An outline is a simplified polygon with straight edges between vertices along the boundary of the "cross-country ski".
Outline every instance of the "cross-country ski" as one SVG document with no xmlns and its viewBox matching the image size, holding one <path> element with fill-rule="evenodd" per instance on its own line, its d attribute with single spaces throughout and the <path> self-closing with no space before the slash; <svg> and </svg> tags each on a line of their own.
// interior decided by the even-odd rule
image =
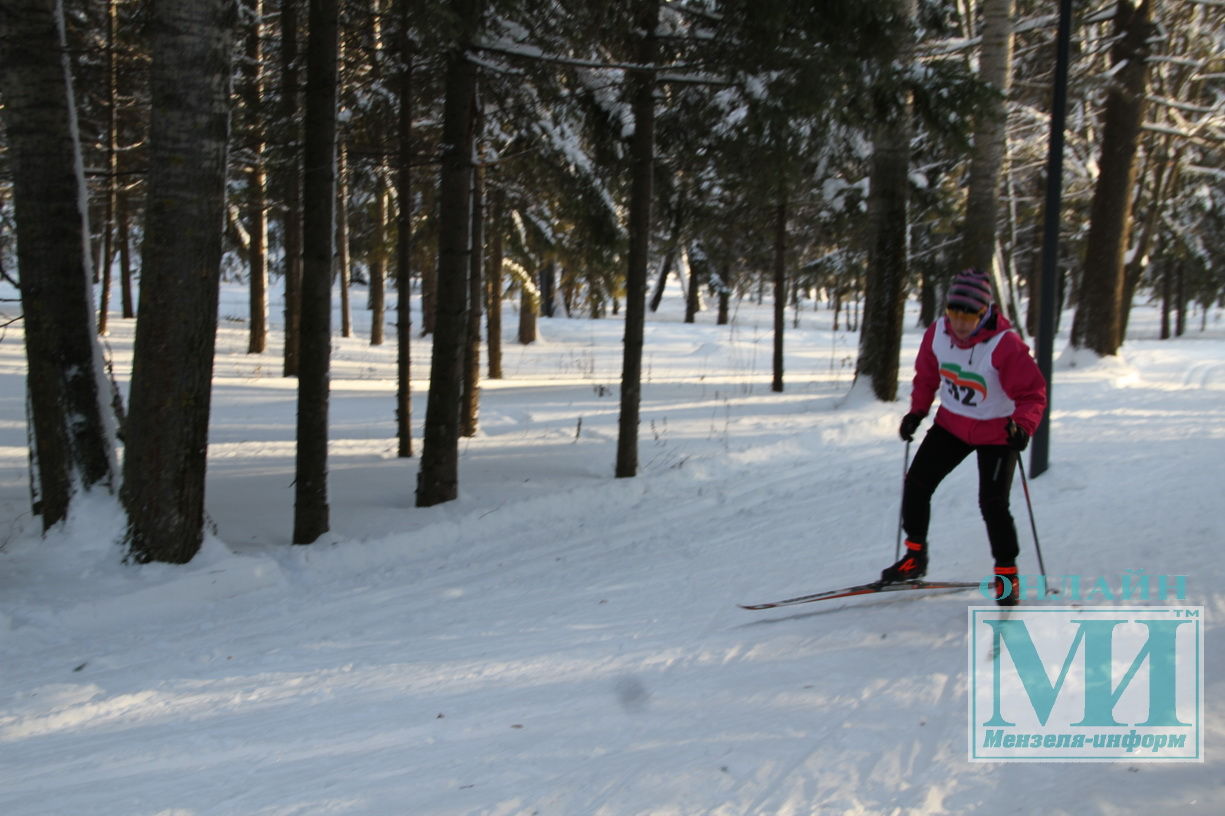
<svg viewBox="0 0 1225 816">
<path fill-rule="evenodd" d="M 775 601 L 753 604 L 739 604 L 740 608 L 753 611 L 789 606 L 856 596 L 904 591 L 976 589 L 981 586 L 980 582 L 915 580 L 895 583 L 886 583 L 876 582 L 846 587 Z"/>
</svg>

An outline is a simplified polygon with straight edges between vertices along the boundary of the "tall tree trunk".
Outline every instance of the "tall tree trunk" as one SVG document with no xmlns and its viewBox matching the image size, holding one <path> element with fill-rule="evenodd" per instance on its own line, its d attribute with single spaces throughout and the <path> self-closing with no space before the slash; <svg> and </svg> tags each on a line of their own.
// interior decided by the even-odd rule
<svg viewBox="0 0 1225 816">
<path fill-rule="evenodd" d="M 683 225 L 685 206 L 685 198 L 683 192 L 678 195 L 678 199 L 673 214 L 672 227 L 667 246 L 663 249 L 664 257 L 659 276 L 649 303 L 649 308 L 652 313 L 656 312 L 660 305 L 666 289 L 668 279 L 680 248 L 680 238 Z"/>
<path fill-rule="evenodd" d="M 545 264 L 539 277 L 539 314 L 544 317 L 552 318 L 555 312 L 556 300 L 556 262 L 550 259 Z"/>
<path fill-rule="evenodd" d="M 104 336 L 108 333 L 109 307 L 113 276 L 112 269 L 116 228 L 118 169 L 118 114 L 116 54 L 117 44 L 117 0 L 108 0 L 107 7 L 106 61 L 107 75 L 107 103 L 106 162 L 107 170 L 104 188 L 105 201 L 104 206 L 103 241 L 98 333 Z"/>
<path fill-rule="evenodd" d="M 879 128 L 872 163 L 869 200 L 870 241 L 867 284 L 865 288 L 857 377 L 870 377 L 873 392 L 878 399 L 889 402 L 896 400 L 908 269 L 906 248 L 909 154 L 909 137 L 908 114 L 902 114 Z"/>
<path fill-rule="evenodd" d="M 250 170 L 248 201 L 251 240 L 249 264 L 250 287 L 249 298 L 249 331 L 248 354 L 260 354 L 267 350 L 268 330 L 268 281 L 267 258 L 268 235 L 266 193 L 266 179 L 261 158 L 256 158 L 256 164 Z"/>
<path fill-rule="evenodd" d="M 264 163 L 264 140 L 259 115 L 263 97 L 262 74 L 262 44 L 263 0 L 246 0 L 250 18 L 246 35 L 243 69 L 243 96 L 248 115 L 253 123 L 248 134 L 252 163 L 248 169 L 247 220 L 250 234 L 249 271 L 250 284 L 249 301 L 249 334 L 248 353 L 257 354 L 267 351 L 267 330 L 268 302 L 266 182 Z"/>
<path fill-rule="evenodd" d="M 464 437 L 474 437 L 478 429 L 480 386 L 480 350 L 482 315 L 484 223 L 484 194 L 483 171 L 478 166 L 473 172 L 472 226 L 471 251 L 468 280 L 468 310 L 464 357 L 464 382 L 460 434 Z M 478 132 L 480 126 L 478 112 Z"/>
<path fill-rule="evenodd" d="M 368 257 L 369 271 L 368 307 L 371 313 L 370 346 L 381 346 L 384 341 L 385 301 L 385 285 L 388 262 L 388 168 L 385 159 L 380 158 L 374 169 L 374 245 Z M 385 20 L 392 8 L 390 0 L 370 0 L 369 5 L 372 47 L 368 56 L 368 64 L 372 80 L 381 85 L 385 83 L 383 64 L 386 47 L 384 34 Z"/>
<path fill-rule="evenodd" d="M 775 232 L 773 270 L 773 292 L 774 296 L 773 321 L 772 391 L 779 393 L 784 391 L 784 343 L 786 296 L 786 263 L 788 202 L 787 201 L 786 180 L 780 180 L 779 197 L 775 213 Z"/>
<path fill-rule="evenodd" d="M 676 246 L 669 246 L 663 250 L 664 255 L 661 265 L 655 288 L 648 305 L 651 312 L 656 312 L 661 304 L 664 292 L 675 261 L 678 250 Z"/>
<path fill-rule="evenodd" d="M 605 309 L 604 305 L 603 282 L 602 278 L 597 275 L 591 274 L 587 276 L 587 288 L 589 311 L 591 319 L 598 319 L 602 318 Z"/>
<path fill-rule="evenodd" d="M 920 312 L 918 325 L 924 328 L 934 322 L 939 312 L 939 295 L 937 283 L 930 264 L 924 264 L 920 269 Z"/>
<path fill-rule="evenodd" d="M 374 246 L 369 254 L 370 279 L 369 297 L 366 304 L 370 310 L 370 346 L 383 346 L 383 326 L 387 313 L 387 204 L 388 190 L 386 161 L 380 160 L 375 166 Z M 386 47 L 382 29 L 386 24 L 385 19 L 391 12 L 391 0 L 370 0 L 370 38 L 373 45 L 369 55 L 370 75 L 373 81 L 382 84 L 385 80 L 382 67 Z"/>
<path fill-rule="evenodd" d="M 422 338 L 434 334 L 436 323 L 437 283 L 437 266 L 428 265 L 420 272 L 421 334 Z"/>
<path fill-rule="evenodd" d="M 206 461 L 222 247 L 229 120 L 232 38 L 236 15 L 234 0 L 164 0 L 153 5 L 148 190 L 139 311 L 135 339 L 122 494 L 129 518 L 128 538 L 131 557 L 138 561 L 188 562 L 199 549 L 203 533 Z"/>
<path fill-rule="evenodd" d="M 489 379 L 499 379 L 503 378 L 502 367 L 502 305 L 504 245 L 503 225 L 506 199 L 505 190 L 501 185 L 496 185 L 491 198 L 489 225 L 489 254 L 487 282 L 488 301 L 487 318 L 488 374 Z"/>
<path fill-rule="evenodd" d="M 135 304 L 133 294 L 129 207 L 127 189 L 119 191 L 117 202 L 117 215 L 118 249 L 120 264 L 122 314 L 125 319 L 133 319 L 135 315 Z"/>
<path fill-rule="evenodd" d="M 878 126 L 871 165 L 868 210 L 870 237 L 867 275 L 860 333 L 860 352 L 856 377 L 869 377 L 873 392 L 879 400 L 890 402 L 896 399 L 908 271 L 907 236 L 907 213 L 909 194 L 909 158 L 912 102 L 908 94 Z M 913 53 L 913 25 L 905 40 L 897 45 L 896 62 L 905 66 L 911 62 Z M 903 0 L 903 8 L 912 24 L 916 13 L 915 0 Z"/>
<path fill-rule="evenodd" d="M 369 303 L 371 314 L 370 346 L 379 346 L 383 344 L 386 303 L 385 291 L 386 287 L 388 230 L 388 193 L 386 177 L 386 167 L 381 166 L 377 168 L 375 196 L 375 245 L 370 259 Z"/>
<path fill-rule="evenodd" d="M 1129 253 L 1132 257 L 1125 265 L 1120 334 L 1121 339 L 1125 337 L 1134 295 L 1147 266 L 1151 247 L 1155 239 L 1162 212 L 1171 193 L 1177 186 L 1182 169 L 1181 148 L 1171 154 L 1172 136 L 1164 136 L 1154 164 L 1152 190 L 1134 250 Z"/>
<path fill-rule="evenodd" d="M 578 311 L 578 275 L 572 272 L 568 273 L 564 270 L 561 277 L 561 305 L 566 311 L 566 317 L 569 317 Z M 642 299 L 646 302 L 646 297 Z"/>
<path fill-rule="evenodd" d="M 442 165 L 440 182 L 439 253 L 437 270 L 435 318 L 431 373 L 416 499 L 417 506 L 430 506 L 455 499 L 458 494 L 458 450 L 460 405 L 468 308 L 468 284 L 471 249 L 473 157 L 477 67 L 467 56 L 479 29 L 484 0 L 452 0 L 451 7 L 462 33 L 447 55 L 446 66 Z"/>
<path fill-rule="evenodd" d="M 1035 232 L 1034 237 L 1038 239 L 1031 242 L 1028 249 L 1029 260 L 1025 277 L 1029 299 L 1026 320 L 1026 331 L 1032 337 L 1038 337 L 1041 317 L 1041 297 L 1043 257 L 1043 248 L 1040 232 Z M 1038 178 L 1034 187 L 1034 194 L 1040 201 L 1045 194 L 1045 179 Z M 1014 248 L 1015 253 L 1020 248 Z M 1058 312 L 1055 319 L 1058 320 Z"/>
<path fill-rule="evenodd" d="M 283 372 L 285 377 L 297 377 L 299 372 L 299 348 L 303 262 L 303 248 L 301 154 L 301 127 L 299 122 L 298 35 L 298 14 L 301 0 L 281 0 L 281 102 L 279 117 L 285 130 L 280 176 L 280 196 L 282 200 L 282 228 L 284 244 L 284 325 Z"/>
<path fill-rule="evenodd" d="M 397 215 L 397 234 L 395 278 L 397 297 L 396 325 L 397 335 L 397 380 L 396 409 L 398 456 L 404 458 L 413 457 L 412 431 L 411 352 L 411 264 L 413 245 L 412 221 L 413 207 L 412 161 L 413 155 L 413 71 L 414 47 L 411 35 L 412 0 L 398 0 L 400 14 L 399 51 L 402 64 L 398 92 L 398 143 L 399 159 L 396 173 Z"/>
<path fill-rule="evenodd" d="M 637 0 L 635 18 L 639 41 L 634 61 L 638 68 L 629 73 L 633 96 L 631 104 L 634 127 L 630 148 L 632 171 L 629 211 L 629 243 L 626 287 L 625 330 L 617 452 L 615 474 L 617 478 L 635 477 L 638 467 L 638 430 L 640 415 L 642 360 L 645 319 L 645 293 L 650 250 L 655 142 L 655 94 L 656 76 L 654 65 L 658 49 L 657 30 L 660 0 Z"/>
<path fill-rule="evenodd" d="M 338 39 L 338 0 L 310 0 L 303 157 L 303 225 L 304 231 L 296 463 L 293 544 L 311 544 L 330 529 L 327 484 L 327 460 L 331 323 L 331 293 L 336 223 Z"/>
<path fill-rule="evenodd" d="M 540 307 L 540 299 L 539 289 L 535 283 L 535 276 L 532 275 L 533 280 L 525 280 L 521 282 L 521 292 L 519 318 L 517 337 L 520 344 L 527 345 L 537 341 L 537 319 Z"/>
<path fill-rule="evenodd" d="M 695 241 L 690 243 L 687 252 L 689 263 L 689 275 L 684 322 L 690 324 L 695 323 L 697 314 L 701 308 L 701 286 L 711 277 L 708 268 L 709 261 L 700 242 Z"/>
<path fill-rule="evenodd" d="M 1013 46 L 1012 23 L 1013 0 L 982 0 L 982 44 L 979 65 L 979 78 L 995 92 L 976 120 L 971 158 L 962 246 L 962 267 L 975 267 L 991 275 L 995 255 L 1000 179 L 1006 156 L 1006 128 L 1007 118 L 1006 99 L 1009 92 Z"/>
<path fill-rule="evenodd" d="M 1160 339 L 1170 339 L 1172 335 L 1171 328 L 1171 316 L 1173 296 L 1172 264 L 1168 261 L 1162 261 L 1160 273 L 1161 291 L 1162 297 Z"/>
<path fill-rule="evenodd" d="M 1181 337 L 1185 334 L 1186 324 L 1187 299 L 1186 292 L 1186 267 L 1184 261 L 1180 260 L 1175 263 L 1175 281 L 1174 285 L 1175 293 L 1176 318 L 1175 323 L 1175 337 Z"/>
<path fill-rule="evenodd" d="M 267 351 L 268 331 L 268 286 L 267 253 L 268 237 L 267 208 L 265 191 L 266 181 L 262 158 L 256 157 L 256 164 L 250 169 L 248 215 L 251 232 L 251 241 L 249 267 L 250 282 L 249 305 L 249 333 L 248 354 L 259 354 Z"/>
<path fill-rule="evenodd" d="M 718 310 L 717 325 L 728 325 L 730 317 L 730 299 L 731 293 L 730 282 L 730 264 L 725 264 L 720 277 L 718 295 Z"/>
<path fill-rule="evenodd" d="M 113 218 L 113 208 L 108 205 L 104 210 L 103 238 L 100 256 L 100 277 L 98 315 L 96 324 L 99 336 L 105 336 L 109 334 L 109 305 L 111 297 L 112 281 L 112 262 L 113 234 L 109 226 Z"/>
<path fill-rule="evenodd" d="M 1021 284 L 1020 265 L 1017 260 L 1024 257 L 1024 242 L 1021 235 L 1019 209 L 1014 169 L 1010 161 L 1005 163 L 1004 176 L 1004 187 L 1006 191 L 1006 216 L 1007 250 L 1003 248 L 1003 242 L 997 242 L 1004 260 L 1004 267 L 1002 271 L 1008 282 L 1010 292 L 1009 299 L 1009 317 L 1018 333 L 1023 337 L 1027 334 L 1035 334 L 1028 331 L 1028 314 L 1022 316 L 1020 308 L 1021 293 L 1026 290 Z"/>
<path fill-rule="evenodd" d="M 884 126 L 878 132 L 872 163 L 869 214 L 872 238 L 869 247 L 869 268 L 864 301 L 857 377 L 870 377 L 873 392 L 878 399 L 886 402 L 896 400 L 907 275 L 906 235 L 908 191 L 908 127 L 896 119 L 890 127 Z"/>
<path fill-rule="evenodd" d="M 1091 208 L 1084 269 L 1072 334 L 1073 345 L 1079 348 L 1089 348 L 1101 356 L 1115 355 L 1122 342 L 1122 300 L 1124 285 L 1124 256 L 1129 233 L 1135 177 L 1135 158 L 1144 115 L 1149 39 L 1153 32 L 1150 0 L 1142 0 L 1137 7 L 1131 0 L 1118 0 L 1115 29 L 1118 39 L 1113 49 L 1113 64 L 1118 68 L 1107 96 L 1099 170 Z"/>
<path fill-rule="evenodd" d="M 349 198 L 347 148 L 341 141 L 337 150 L 337 195 L 335 220 L 336 224 L 336 257 L 340 295 L 341 331 L 342 337 L 352 337 L 352 319 L 350 294 L 351 272 L 351 262 L 349 248 L 348 207 Z"/>
<path fill-rule="evenodd" d="M 107 383 L 97 338 L 90 284 L 89 230 L 81 204 L 86 186 L 81 169 L 75 107 L 62 25 L 63 9 L 59 0 L 12 0 L 0 12 L 0 87 L 13 181 L 19 274 L 27 356 L 27 396 L 32 446 L 32 489 L 45 531 L 66 517 L 78 490 L 99 486 L 112 491 L 117 471 Z"/>
</svg>

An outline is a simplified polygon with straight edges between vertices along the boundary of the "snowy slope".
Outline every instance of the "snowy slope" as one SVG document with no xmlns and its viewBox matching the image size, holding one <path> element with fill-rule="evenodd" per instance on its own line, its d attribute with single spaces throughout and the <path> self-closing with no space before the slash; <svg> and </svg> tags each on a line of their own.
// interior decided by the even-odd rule
<svg viewBox="0 0 1225 816">
<path fill-rule="evenodd" d="M 903 407 L 848 398 L 856 337 L 830 331 L 831 313 L 806 311 L 788 336 L 787 393 L 769 392 L 769 315 L 743 303 L 732 327 L 679 324 L 673 301 L 648 326 L 639 478 L 613 480 L 622 324 L 618 320 L 543 320 L 540 344 L 518 347 L 507 315 L 506 380 L 484 383 L 480 436 L 462 443 L 461 500 L 425 511 L 412 506 L 417 463 L 394 458 L 394 349 L 337 337 L 333 373 L 330 499 L 334 530 L 325 543 L 291 548 L 294 384 L 279 377 L 279 345 L 260 358 L 246 355 L 242 324 L 228 320 L 219 332 L 207 509 L 217 531 L 190 566 L 120 566 L 118 512 L 100 497 L 44 541 L 27 511 L 21 338 L 9 332 L 0 349 L 0 814 L 39 814 L 796 814 L 1225 812 L 1225 781 L 1220 756 L 1225 687 L 1216 671 L 1222 660 L 1221 482 L 1225 472 L 1225 327 L 1216 311 L 1206 332 L 1160 343 L 1151 309 L 1137 313 L 1122 361 L 1061 360 L 1055 383 L 1053 469 L 1030 484 L 1049 572 L 1116 578 L 1126 569 L 1189 577 L 1188 603 L 1206 607 L 1206 762 L 1199 764 L 970 764 L 966 758 L 966 606 L 983 601 L 975 593 L 881 596 L 760 614 L 734 605 L 868 580 L 893 558 L 903 449 L 894 430 Z M 968 465 L 936 494 L 932 576 L 975 580 L 991 567 Z M 132 328 L 117 319 L 109 342 L 122 378 L 130 362 Z M 1023 546 L 1022 572 L 1037 572 L 1020 485 L 1014 500 Z M 244 315 L 241 290 L 225 290 L 222 315 Z M 427 373 L 419 363 L 416 407 L 420 424 Z M 910 329 L 903 354 L 907 366 L 921 334 Z M 428 361 L 428 342 L 417 342 L 414 359 Z"/>
</svg>

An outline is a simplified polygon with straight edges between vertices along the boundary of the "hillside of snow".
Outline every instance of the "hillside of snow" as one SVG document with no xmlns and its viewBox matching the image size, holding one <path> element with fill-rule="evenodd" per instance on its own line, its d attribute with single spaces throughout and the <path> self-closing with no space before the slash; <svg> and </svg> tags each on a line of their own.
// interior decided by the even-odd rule
<svg viewBox="0 0 1225 816">
<path fill-rule="evenodd" d="M 535 346 L 514 343 L 515 315 L 506 314 L 505 380 L 483 382 L 479 436 L 461 443 L 460 500 L 426 510 L 413 507 L 417 461 L 395 458 L 395 347 L 366 344 L 367 313 L 355 311 L 358 336 L 334 340 L 329 482 L 332 533 L 316 545 L 291 547 L 296 384 L 280 376 L 280 335 L 265 356 L 246 355 L 244 290 L 224 289 L 214 384 L 207 507 L 213 533 L 189 566 L 122 566 L 121 519 L 112 499 L 94 496 L 45 540 L 29 511 L 22 342 L 11 327 L 0 342 L 0 814 L 122 816 L 488 815 L 1035 814 L 1225 813 L 1225 681 L 1222 483 L 1225 479 L 1225 323 L 1219 308 L 1181 340 L 1158 341 L 1154 308 L 1138 305 L 1121 358 L 1105 361 L 1062 353 L 1054 379 L 1051 470 L 1029 484 L 1047 572 L 1117 581 L 1126 569 L 1187 578 L 1187 604 L 1205 607 L 1204 763 L 970 763 L 967 758 L 966 607 L 985 602 L 976 592 L 879 595 L 756 613 L 735 606 L 872 580 L 893 558 L 904 448 L 895 431 L 905 406 L 849 397 L 858 336 L 831 330 L 832 312 L 806 307 L 787 334 L 786 393 L 771 393 L 769 309 L 741 302 L 731 326 L 681 324 L 676 297 L 647 323 L 639 477 L 614 480 L 622 321 L 546 318 Z M 931 577 L 975 581 L 991 570 L 971 462 L 943 484 L 934 502 Z M 134 325 L 115 318 L 107 344 L 126 390 Z M 1020 479 L 1012 503 L 1022 543 L 1021 572 L 1038 572 Z M 414 339 L 417 444 L 428 382 L 428 340 Z M 911 312 L 902 355 L 907 372 L 922 333 Z"/>
</svg>

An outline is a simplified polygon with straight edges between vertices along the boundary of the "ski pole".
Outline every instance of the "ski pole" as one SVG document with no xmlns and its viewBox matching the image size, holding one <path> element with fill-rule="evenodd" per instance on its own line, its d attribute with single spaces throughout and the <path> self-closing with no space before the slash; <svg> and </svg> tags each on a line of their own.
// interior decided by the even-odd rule
<svg viewBox="0 0 1225 816">
<path fill-rule="evenodd" d="M 901 554 L 903 514 L 903 509 L 901 499 L 899 502 L 899 515 L 895 548 L 895 561 L 900 560 Z M 907 440 L 905 444 L 902 487 L 902 495 L 904 498 L 905 480 L 908 472 L 911 441 Z"/>
<path fill-rule="evenodd" d="M 1018 463 L 1020 471 L 1022 484 L 1028 510 L 1034 542 L 1040 570 L 1044 583 L 1047 576 L 1039 541 L 1038 533 L 1031 500 L 1025 468 L 1022 457 L 1018 456 Z"/>
</svg>

